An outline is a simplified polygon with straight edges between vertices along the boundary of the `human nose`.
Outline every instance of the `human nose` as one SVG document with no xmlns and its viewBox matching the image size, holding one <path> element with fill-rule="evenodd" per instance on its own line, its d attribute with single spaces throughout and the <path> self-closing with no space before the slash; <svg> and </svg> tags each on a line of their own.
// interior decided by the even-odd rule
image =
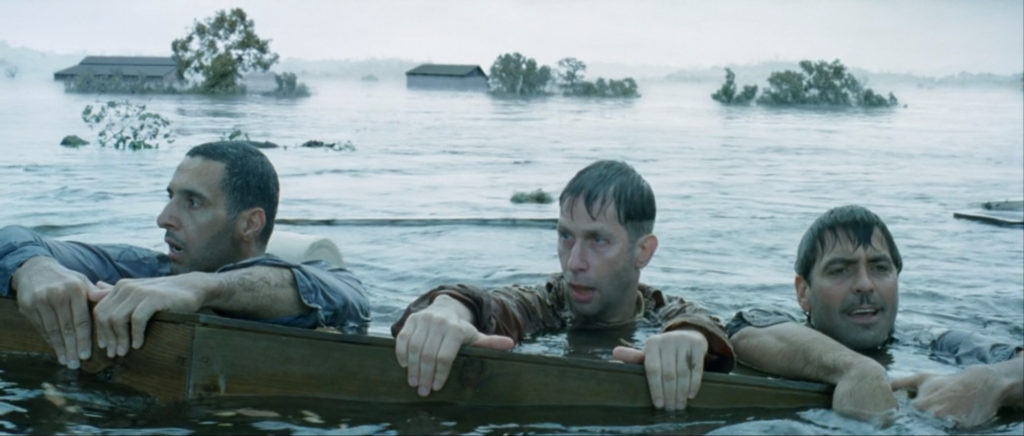
<svg viewBox="0 0 1024 436">
<path fill-rule="evenodd" d="M 178 228 L 178 221 L 175 214 L 173 210 L 173 201 L 168 201 L 161 213 L 158 216 L 157 221 L 158 227 L 166 229 L 174 228 Z"/>
<path fill-rule="evenodd" d="M 568 265 L 571 271 L 582 271 L 587 269 L 588 265 L 585 258 L 583 244 L 576 243 L 570 248 Z"/>
<path fill-rule="evenodd" d="M 855 279 L 854 288 L 854 293 L 869 293 L 874 291 L 874 283 L 870 275 L 869 268 L 867 265 L 862 265 L 858 267 Z"/>
</svg>

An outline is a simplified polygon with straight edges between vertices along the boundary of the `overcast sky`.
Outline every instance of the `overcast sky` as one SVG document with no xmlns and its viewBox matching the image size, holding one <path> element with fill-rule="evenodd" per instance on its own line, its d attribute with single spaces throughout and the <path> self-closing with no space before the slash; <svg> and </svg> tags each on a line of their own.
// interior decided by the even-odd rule
<svg viewBox="0 0 1024 436">
<path fill-rule="evenodd" d="M 550 65 L 562 57 L 573 56 L 590 63 L 601 62 L 682 67 L 699 67 L 749 63 L 766 60 L 841 59 L 846 65 L 870 70 L 940 75 L 962 71 L 1014 73 L 1024 71 L 1024 0 L 831 1 L 825 0 L 755 1 L 618 0 L 474 1 L 463 0 L 383 1 L 152 0 L 0 0 L 0 39 L 13 46 L 65 54 L 126 55 L 170 55 L 170 41 L 185 35 L 194 20 L 213 15 L 216 10 L 242 6 L 253 20 L 259 36 L 272 39 L 271 48 L 285 58 L 326 59 L 396 58 L 443 63 L 472 63 L 487 67 L 499 53 L 517 51 Z"/>
</svg>

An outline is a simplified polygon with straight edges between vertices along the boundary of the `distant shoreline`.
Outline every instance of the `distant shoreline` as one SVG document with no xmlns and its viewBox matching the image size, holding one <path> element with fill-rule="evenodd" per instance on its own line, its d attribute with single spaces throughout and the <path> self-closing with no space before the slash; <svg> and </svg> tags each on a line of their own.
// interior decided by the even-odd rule
<svg viewBox="0 0 1024 436">
<path fill-rule="evenodd" d="M 771 72 L 798 68 L 798 60 L 788 61 L 773 61 L 705 67 L 680 68 L 662 65 L 635 65 L 620 63 L 598 62 L 588 63 L 588 76 L 629 77 L 644 81 L 667 82 L 720 83 L 724 80 L 726 66 L 736 72 L 736 81 L 742 83 L 763 83 Z M 272 70 L 294 72 L 302 78 L 333 78 L 358 80 L 370 73 L 381 80 L 405 80 L 405 72 L 427 61 L 392 58 L 310 60 L 294 58 L 285 58 Z M 851 65 L 851 73 L 871 84 L 879 83 L 929 87 L 957 87 L 964 86 L 1021 87 L 1024 80 L 1024 73 L 1001 74 L 988 72 L 970 72 L 964 71 L 953 74 L 937 75 L 869 71 Z M 55 54 L 22 47 L 14 47 L 0 39 L 0 81 L 5 79 L 3 73 L 6 68 L 14 68 L 19 76 L 27 77 L 50 76 L 56 71 L 78 63 L 85 54 Z M 490 65 L 480 65 L 486 72 Z"/>
</svg>

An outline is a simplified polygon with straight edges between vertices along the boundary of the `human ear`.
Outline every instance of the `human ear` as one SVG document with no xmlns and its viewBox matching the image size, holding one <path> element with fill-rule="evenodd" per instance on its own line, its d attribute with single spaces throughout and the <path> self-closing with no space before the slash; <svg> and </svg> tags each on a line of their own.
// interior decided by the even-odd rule
<svg viewBox="0 0 1024 436">
<path fill-rule="evenodd" d="M 809 314 L 811 310 L 811 304 L 809 294 L 809 284 L 801 275 L 796 275 L 794 283 L 795 289 L 798 302 L 804 313 Z"/>
<path fill-rule="evenodd" d="M 637 246 L 639 252 L 636 258 L 636 268 L 641 269 L 648 265 L 658 246 L 658 241 L 656 235 L 650 234 L 643 237 L 638 241 Z"/>
<path fill-rule="evenodd" d="M 236 227 L 242 240 L 249 242 L 257 240 L 263 229 L 266 223 L 266 218 L 265 211 L 261 208 L 256 207 L 240 213 Z"/>
</svg>

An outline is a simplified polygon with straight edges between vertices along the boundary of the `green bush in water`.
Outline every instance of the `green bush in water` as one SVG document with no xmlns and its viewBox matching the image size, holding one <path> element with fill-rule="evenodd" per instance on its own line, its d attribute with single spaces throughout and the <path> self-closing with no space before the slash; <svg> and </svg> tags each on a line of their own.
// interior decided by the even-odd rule
<svg viewBox="0 0 1024 436">
<path fill-rule="evenodd" d="M 546 204 L 552 203 L 554 201 L 551 195 L 538 188 L 537 190 L 528 193 L 526 192 L 518 192 L 514 193 L 510 200 L 512 203 L 519 204 L 527 203 Z"/>
<path fill-rule="evenodd" d="M 81 114 L 82 119 L 91 129 L 100 128 L 97 139 L 101 146 L 112 146 L 116 149 L 140 150 L 158 148 L 161 140 L 172 144 L 173 138 L 169 127 L 171 123 L 165 118 L 158 114 L 146 111 L 146 105 L 134 104 L 127 101 L 110 101 L 95 108 L 91 105 L 86 105 Z"/>
</svg>

